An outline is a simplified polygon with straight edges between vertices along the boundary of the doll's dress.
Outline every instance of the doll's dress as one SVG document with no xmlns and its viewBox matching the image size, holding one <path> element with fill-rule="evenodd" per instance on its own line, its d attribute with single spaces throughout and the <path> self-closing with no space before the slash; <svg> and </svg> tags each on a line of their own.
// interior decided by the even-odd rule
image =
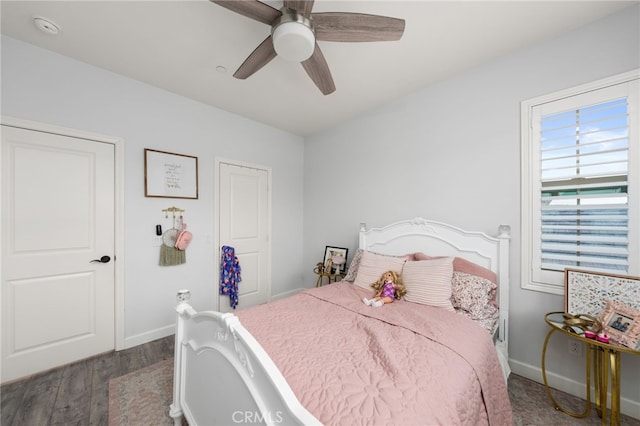
<svg viewBox="0 0 640 426">
<path fill-rule="evenodd" d="M 392 299 L 392 300 L 395 299 L 395 292 L 394 283 L 390 281 L 388 281 L 384 283 L 381 294 L 380 295 L 381 298 L 388 297 Z"/>
</svg>

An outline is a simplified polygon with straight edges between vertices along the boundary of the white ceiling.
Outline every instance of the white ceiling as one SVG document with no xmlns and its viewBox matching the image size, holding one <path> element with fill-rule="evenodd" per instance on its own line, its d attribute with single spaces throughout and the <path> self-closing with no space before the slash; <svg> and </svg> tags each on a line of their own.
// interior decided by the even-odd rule
<svg viewBox="0 0 640 426">
<path fill-rule="evenodd" d="M 639 1 L 366 1 L 316 0 L 313 12 L 357 12 L 398 17 L 406 20 L 405 33 L 399 42 L 353 43 L 319 42 L 335 81 L 336 92 L 324 97 L 308 77 L 301 65 L 277 58 L 245 81 L 231 77 L 244 60 L 270 32 L 269 26 L 239 15 L 206 0 L 80 1 L 11 1 L 1 0 L 1 30 L 4 34 L 82 61 L 296 134 L 306 136 L 348 120 L 366 111 L 500 56 L 553 37 L 634 4 Z M 33 23 L 33 16 L 47 17 L 62 29 L 58 36 L 51 36 L 39 31 Z M 281 8 L 282 1 L 264 1 L 275 8 Z M 217 71 L 217 67 L 224 67 L 226 72 Z"/>
</svg>

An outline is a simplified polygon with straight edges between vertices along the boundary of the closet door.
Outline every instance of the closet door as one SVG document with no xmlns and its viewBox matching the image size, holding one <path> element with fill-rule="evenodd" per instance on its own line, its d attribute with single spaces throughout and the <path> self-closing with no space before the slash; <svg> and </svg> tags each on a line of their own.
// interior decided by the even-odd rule
<svg viewBox="0 0 640 426">
<path fill-rule="evenodd" d="M 114 190 L 114 145 L 86 139 L 2 125 L 2 382 L 7 381 L 114 349 L 114 290 L 115 286 L 114 269 Z"/>
<path fill-rule="evenodd" d="M 218 164 L 218 191 L 219 195 L 218 212 L 218 259 L 220 259 L 220 248 L 225 245 L 233 247 L 240 263 L 242 280 L 239 284 L 239 300 L 238 309 L 267 302 L 270 298 L 270 197 L 269 192 L 270 170 L 259 166 L 245 165 L 221 160 Z M 220 312 L 232 312 L 229 296 L 220 296 L 219 307 Z"/>
</svg>

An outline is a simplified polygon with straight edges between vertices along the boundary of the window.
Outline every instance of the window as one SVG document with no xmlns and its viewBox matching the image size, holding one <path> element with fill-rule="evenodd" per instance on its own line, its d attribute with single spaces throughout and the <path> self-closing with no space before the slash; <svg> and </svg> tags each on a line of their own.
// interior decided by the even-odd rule
<svg viewBox="0 0 640 426">
<path fill-rule="evenodd" d="M 632 72 L 565 91 L 526 101 L 522 105 L 522 288 L 564 294 L 564 268 L 573 268 L 627 275 L 638 275 L 640 271 L 640 141 L 639 85 L 640 69 Z"/>
</svg>

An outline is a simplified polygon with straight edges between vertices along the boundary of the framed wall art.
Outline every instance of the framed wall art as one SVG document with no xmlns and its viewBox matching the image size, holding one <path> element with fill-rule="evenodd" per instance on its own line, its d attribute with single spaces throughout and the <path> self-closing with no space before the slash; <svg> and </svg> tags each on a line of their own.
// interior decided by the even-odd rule
<svg viewBox="0 0 640 426">
<path fill-rule="evenodd" d="M 149 149 L 144 149 L 144 156 L 145 190 L 145 197 L 175 198 L 198 199 L 198 159 L 197 157 Z"/>
<path fill-rule="evenodd" d="M 348 250 L 347 248 L 336 247 L 330 246 L 326 246 L 325 251 L 323 262 L 324 272 L 331 274 L 337 274 L 346 273 L 347 258 Z"/>
<path fill-rule="evenodd" d="M 614 302 L 623 303 L 634 309 L 640 309 L 640 277 L 595 272 L 566 268 L 564 277 L 565 289 L 565 312 L 571 314 L 586 314 L 597 317 L 604 308 L 607 300 Z"/>
<path fill-rule="evenodd" d="M 603 326 L 605 331 L 613 342 L 619 344 L 635 349 L 640 341 L 640 310 L 632 308 L 622 303 L 614 302 L 606 299 L 604 308 L 600 314 L 599 319 Z"/>
</svg>

